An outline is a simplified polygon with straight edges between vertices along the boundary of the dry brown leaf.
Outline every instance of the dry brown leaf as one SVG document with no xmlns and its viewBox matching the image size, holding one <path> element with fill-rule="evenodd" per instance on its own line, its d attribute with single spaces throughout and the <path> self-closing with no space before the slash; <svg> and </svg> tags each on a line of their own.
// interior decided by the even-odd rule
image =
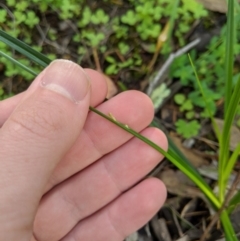
<svg viewBox="0 0 240 241">
<path fill-rule="evenodd" d="M 182 172 L 178 171 L 174 171 L 170 169 L 168 170 L 166 170 L 161 173 L 157 175 L 164 183 L 166 186 L 168 191 L 173 194 L 183 197 L 187 197 L 192 198 L 197 197 L 204 198 L 204 197 L 201 191 L 199 191 L 199 189 L 193 186 L 193 184 L 190 180 L 190 179 L 185 176 Z"/>
<path fill-rule="evenodd" d="M 199 2 L 203 4 L 205 8 L 209 10 L 218 12 L 225 13 L 227 12 L 227 5 L 226 0 L 196 0 Z"/>
<path fill-rule="evenodd" d="M 237 146 L 239 142 L 240 144 L 240 131 L 236 126 L 232 125 L 231 130 L 230 146 L 230 150 L 233 151 Z M 221 133 L 223 128 L 224 122 L 224 120 L 216 118 L 214 119 L 220 131 Z"/>
<path fill-rule="evenodd" d="M 177 147 L 186 157 L 195 167 L 199 167 L 207 163 L 207 160 L 199 155 L 195 154 L 191 149 L 188 149 L 182 146 L 182 143 L 180 138 L 179 138 L 175 135 L 171 134 L 171 138 L 174 143 Z"/>
<path fill-rule="evenodd" d="M 160 218 L 160 220 L 156 214 L 151 220 L 150 223 L 151 228 L 153 232 L 154 236 L 156 236 L 157 240 L 172 241 L 169 231 L 167 226 L 166 221 L 164 218 Z"/>
<path fill-rule="evenodd" d="M 196 0 L 199 2 L 203 4 L 205 8 L 209 10 L 218 12 L 225 13 L 227 12 L 227 1 L 225 0 Z"/>
</svg>

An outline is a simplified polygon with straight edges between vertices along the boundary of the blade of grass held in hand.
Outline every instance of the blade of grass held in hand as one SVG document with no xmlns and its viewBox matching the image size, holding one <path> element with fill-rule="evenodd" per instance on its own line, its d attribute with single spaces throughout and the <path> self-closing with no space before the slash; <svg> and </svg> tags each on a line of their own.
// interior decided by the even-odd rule
<svg viewBox="0 0 240 241">
<path fill-rule="evenodd" d="M 124 124 L 119 122 L 114 118 L 112 116 L 108 116 L 103 113 L 92 107 L 90 107 L 90 110 L 110 121 L 118 126 L 144 142 L 159 152 L 163 155 L 177 167 L 195 183 L 203 192 L 211 202 L 215 208 L 220 208 L 220 204 L 217 199 L 212 190 L 199 173 L 190 163 L 190 162 L 186 163 L 173 151 L 169 148 L 168 152 L 165 151 L 159 146 L 139 133 L 132 129 L 128 126 Z"/>
<path fill-rule="evenodd" d="M 165 151 L 157 145 L 145 137 L 141 135 L 137 132 L 128 127 L 127 125 L 123 124 L 104 114 L 92 107 L 89 109 L 101 116 L 112 122 L 131 134 L 143 141 L 147 144 L 151 146 L 162 154 L 167 158 L 177 167 L 182 171 L 201 189 L 216 208 L 218 208 L 221 206 L 213 193 L 211 189 L 198 172 L 194 167 L 190 165 L 186 165 L 176 153 L 170 149 L 168 152 Z M 14 46 L 20 43 L 20 45 L 18 49 L 20 52 L 24 54 L 32 60 L 36 60 L 40 56 L 45 65 L 48 65 L 51 61 L 46 57 L 42 58 L 42 55 L 40 55 L 34 50 L 29 46 L 25 44 L 23 45 L 22 46 L 21 41 L 15 39 L 9 38 L 7 39 L 12 39 L 10 40 L 16 44 Z M 29 72 L 35 75 L 37 74 L 32 71 L 30 71 L 28 70 L 30 69 L 26 68 Z M 22 47 L 24 47 L 24 51 L 21 50 Z M 8 36 L 8 34 L 5 35 Z M 36 54 L 36 56 L 33 55 Z"/>
</svg>

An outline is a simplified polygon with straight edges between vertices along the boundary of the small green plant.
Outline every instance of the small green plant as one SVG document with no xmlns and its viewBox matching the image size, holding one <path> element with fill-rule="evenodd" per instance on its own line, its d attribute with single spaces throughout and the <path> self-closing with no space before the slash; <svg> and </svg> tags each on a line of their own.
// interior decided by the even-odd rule
<svg viewBox="0 0 240 241">
<path fill-rule="evenodd" d="M 118 44 L 118 48 L 120 52 L 122 55 L 126 55 L 130 50 L 129 44 L 128 46 L 125 42 L 121 42 Z"/>
<path fill-rule="evenodd" d="M 153 92 L 150 97 L 151 97 L 153 104 L 155 109 L 159 107 L 163 102 L 165 98 L 169 96 L 171 92 L 170 89 L 168 89 L 166 84 L 164 83 L 159 86 L 160 87 L 155 88 Z"/>
<path fill-rule="evenodd" d="M 109 19 L 109 17 L 102 9 L 98 9 L 91 17 L 91 22 L 96 25 L 100 24 L 104 24 L 108 23 Z"/>
<path fill-rule="evenodd" d="M 82 37 L 86 39 L 87 40 L 87 44 L 92 47 L 96 47 L 100 45 L 101 41 L 105 39 L 105 35 L 104 34 L 100 32 L 98 33 L 91 31 L 83 31 L 82 33 Z"/>
<path fill-rule="evenodd" d="M 28 44 L 32 45 L 35 40 L 35 35 L 39 36 L 39 26 L 45 26 L 46 23 L 41 24 L 41 15 L 45 15 L 45 12 L 57 16 L 59 22 L 66 20 L 73 22 L 74 28 L 74 32 L 70 44 L 78 45 L 78 49 L 77 53 L 80 57 L 73 57 L 76 62 L 83 62 L 89 59 L 89 54 L 92 53 L 91 49 L 93 46 L 104 59 L 106 51 L 116 51 L 122 55 L 125 63 L 114 64 L 106 59 L 103 69 L 106 73 L 115 74 L 120 71 L 124 70 L 126 66 L 139 71 L 144 74 L 151 59 L 147 59 L 139 66 L 137 59 L 142 59 L 143 52 L 142 49 L 148 53 L 154 54 L 156 50 L 155 48 L 158 37 L 163 28 L 161 19 L 167 19 L 172 17 L 176 3 L 166 0 L 161 0 L 143 1 L 145 0 L 133 1 L 130 0 L 125 3 L 128 8 L 118 6 L 119 11 L 112 16 L 111 9 L 115 9 L 115 4 L 110 1 L 106 1 L 109 7 L 108 10 L 102 8 L 102 3 L 92 4 L 82 0 L 32 0 L 28 1 L 24 0 L 6 0 L 7 9 L 0 9 L 0 22 L 3 30 L 7 30 L 12 36 L 19 38 Z M 206 15 L 206 12 L 200 4 L 196 3 L 190 6 L 187 1 L 182 1 L 181 7 L 177 8 L 176 14 L 174 13 L 179 20 L 176 27 L 172 33 L 178 40 L 181 45 L 185 45 L 184 35 L 190 28 L 192 22 Z M 49 21 L 46 36 L 41 36 L 44 39 L 49 40 L 50 46 L 44 43 L 43 53 L 48 54 L 56 54 L 56 50 L 51 46 L 57 46 L 62 44 L 58 42 L 58 33 L 55 26 Z M 10 69 L 11 65 L 5 64 L 7 74 L 15 72 L 16 75 L 25 74 Z M 163 46 L 162 51 L 164 53 L 171 51 L 170 44 Z M 115 60 L 115 62 L 120 62 L 116 55 L 111 55 Z M 9 51 L 6 45 L 4 51 Z M 76 51 L 71 54 L 76 56 Z M 15 58 L 22 57 L 16 55 Z M 45 29 L 42 29 L 42 35 Z"/>
<path fill-rule="evenodd" d="M 34 11 L 28 11 L 26 15 L 25 24 L 31 28 L 32 28 L 37 24 L 39 23 L 39 19 L 36 15 Z"/>
<path fill-rule="evenodd" d="M 125 61 L 124 62 L 118 61 L 114 58 L 110 56 L 108 56 L 104 59 L 110 64 L 106 70 L 105 69 L 106 74 L 110 75 L 117 74 L 117 72 L 121 69 L 128 68 L 134 65 L 135 66 L 140 66 L 142 62 L 138 55 L 132 56 L 134 57 L 129 58 Z"/>
<path fill-rule="evenodd" d="M 6 9 L 0 9 L 0 22 L 5 22 L 7 19 L 7 13 Z"/>
<path fill-rule="evenodd" d="M 208 51 L 197 56 L 196 55 L 195 51 L 191 51 L 191 57 L 199 77 L 201 80 L 201 85 L 206 97 L 206 101 L 202 98 L 202 94 L 196 82 L 193 70 L 186 55 L 176 59 L 171 67 L 170 73 L 173 78 L 180 79 L 181 84 L 189 90 L 189 93 L 183 96 L 180 94 L 175 95 L 174 99 L 177 104 L 180 105 L 180 111 L 184 112 L 186 119 L 190 120 L 193 118 L 200 123 L 202 119 L 208 118 L 212 115 L 215 115 L 217 110 L 216 103 L 223 98 L 225 90 L 225 71 L 224 67 L 225 61 L 224 62 L 225 54 L 225 41 L 223 41 L 226 34 L 226 27 L 223 27 L 219 37 L 215 36 L 211 41 L 207 47 Z M 240 54 L 240 46 L 239 42 L 240 38 L 239 34 L 235 34 L 237 39 L 233 46 L 234 55 Z M 235 83 L 239 77 L 240 67 L 235 63 L 233 75 L 233 83 Z M 197 114 L 193 113 L 191 109 L 196 109 L 200 110 Z"/>
<path fill-rule="evenodd" d="M 128 10 L 125 15 L 124 14 L 121 18 L 122 23 L 132 26 L 134 26 L 138 21 L 138 19 L 136 15 L 133 10 Z"/>
<path fill-rule="evenodd" d="M 183 94 L 177 94 L 174 96 L 174 100 L 179 106 L 180 104 L 180 110 L 181 112 L 185 111 L 189 111 L 193 110 L 193 105 L 191 100 L 190 99 L 186 99 L 185 95 Z"/>
<path fill-rule="evenodd" d="M 199 131 L 201 126 L 200 125 L 197 120 L 188 121 L 188 122 L 182 119 L 177 119 L 179 120 L 175 123 L 177 132 L 185 138 L 187 138 L 187 139 L 192 137 L 197 136 L 197 135 Z"/>
<path fill-rule="evenodd" d="M 186 98 L 187 97 L 183 94 L 177 94 L 174 96 L 174 100 L 176 104 L 180 105 L 179 111 L 180 109 L 180 111 L 185 113 L 185 115 L 186 119 L 190 120 L 194 118 L 195 117 L 194 106 L 191 100 Z M 177 131 L 180 135 L 180 131 L 179 133 L 177 128 Z"/>
</svg>

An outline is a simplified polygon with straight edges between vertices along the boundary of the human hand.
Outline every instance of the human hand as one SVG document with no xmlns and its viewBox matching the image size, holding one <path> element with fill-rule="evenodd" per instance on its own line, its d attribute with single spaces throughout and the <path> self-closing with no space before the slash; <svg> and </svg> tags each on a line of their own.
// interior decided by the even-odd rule
<svg viewBox="0 0 240 241">
<path fill-rule="evenodd" d="M 167 141 L 165 136 L 160 130 L 147 127 L 153 116 L 153 109 L 152 104 L 148 97 L 139 91 L 126 91 L 106 102 L 102 103 L 106 95 L 107 87 L 103 76 L 95 71 L 88 69 L 83 70 L 77 65 L 69 61 L 58 60 L 54 62 L 39 75 L 26 92 L 4 101 L 0 102 L 0 188 L 1 192 L 0 201 L 0 240 L 7 241 L 24 241 L 28 240 L 47 241 L 120 241 L 146 223 L 159 209 L 165 200 L 166 196 L 166 189 L 160 180 L 153 178 L 141 179 L 158 164 L 162 157 L 158 152 L 113 124 L 94 113 L 88 111 L 89 105 L 96 106 L 100 111 L 107 113 L 111 112 L 119 121 L 125 123 L 162 147 L 167 150 Z"/>
</svg>

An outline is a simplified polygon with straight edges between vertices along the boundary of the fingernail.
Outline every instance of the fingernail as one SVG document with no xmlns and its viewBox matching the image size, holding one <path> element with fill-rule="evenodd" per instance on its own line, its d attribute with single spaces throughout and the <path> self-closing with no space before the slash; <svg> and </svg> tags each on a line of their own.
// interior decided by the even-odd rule
<svg viewBox="0 0 240 241">
<path fill-rule="evenodd" d="M 66 60 L 55 60 L 46 68 L 41 81 L 41 86 L 47 89 L 55 92 L 62 95 L 62 96 L 66 97 L 76 103 L 77 103 L 84 99 L 88 92 L 89 91 L 90 83 L 87 76 L 82 68 L 74 62 Z"/>
</svg>

